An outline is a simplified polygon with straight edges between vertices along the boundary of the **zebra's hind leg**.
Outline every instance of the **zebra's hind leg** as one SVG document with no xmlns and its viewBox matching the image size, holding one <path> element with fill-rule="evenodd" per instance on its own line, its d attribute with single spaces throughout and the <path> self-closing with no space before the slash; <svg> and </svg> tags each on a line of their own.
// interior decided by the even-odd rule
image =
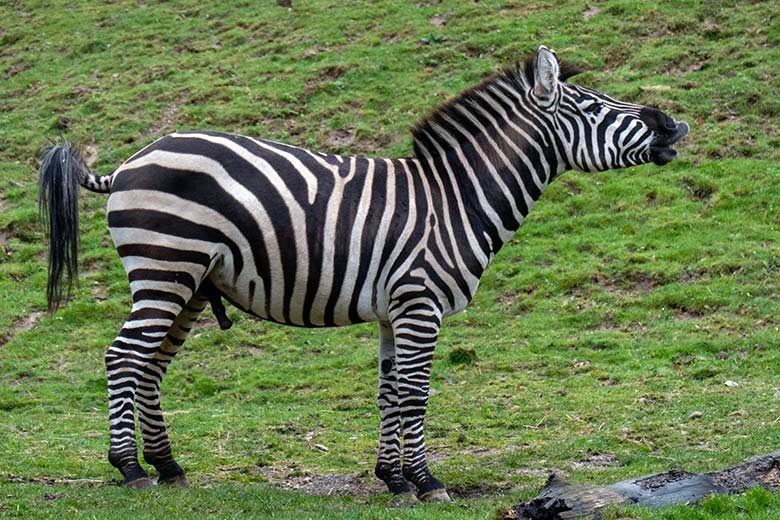
<svg viewBox="0 0 780 520">
<path fill-rule="evenodd" d="M 411 493 L 413 489 L 402 473 L 401 460 L 400 427 L 400 412 L 398 406 L 398 394 L 397 373 L 395 359 L 395 345 L 391 326 L 386 323 L 379 323 L 379 375 L 378 404 L 380 415 L 380 432 L 379 447 L 375 471 L 375 475 L 385 483 L 391 493 L 398 495 Z"/>
<path fill-rule="evenodd" d="M 198 316 L 209 302 L 202 290 L 194 295 L 174 322 L 141 379 L 136 398 L 139 422 L 143 439 L 143 457 L 145 462 L 154 466 L 159 476 L 157 483 L 177 487 L 188 486 L 184 471 L 173 457 L 171 447 L 160 404 L 160 385 L 168 367 L 186 338 Z"/>
<path fill-rule="evenodd" d="M 135 303 L 129 318 L 114 341 L 109 347 L 105 356 L 108 384 L 110 441 L 109 462 L 123 474 L 125 486 L 143 488 L 153 485 L 146 472 L 139 464 L 136 444 L 135 421 L 135 403 L 140 384 L 149 371 L 154 369 L 153 361 L 158 352 L 163 341 L 183 306 L 171 301 L 146 300 L 140 301 L 134 292 Z M 150 293 L 151 297 L 162 297 L 162 295 Z"/>
<path fill-rule="evenodd" d="M 392 322 L 395 345 L 395 353 L 398 378 L 398 402 L 403 440 L 403 460 L 402 475 L 417 487 L 419 500 L 442 502 L 451 500 L 443 483 L 433 476 L 427 467 L 424 437 L 424 420 L 428 401 L 432 361 L 440 327 L 441 313 L 434 304 L 426 305 L 416 302 L 399 311 Z"/>
</svg>

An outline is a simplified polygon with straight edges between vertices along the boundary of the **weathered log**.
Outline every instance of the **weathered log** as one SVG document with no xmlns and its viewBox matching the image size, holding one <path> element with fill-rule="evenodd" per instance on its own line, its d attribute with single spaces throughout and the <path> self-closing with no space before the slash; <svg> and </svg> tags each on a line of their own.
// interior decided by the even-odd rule
<svg viewBox="0 0 780 520">
<path fill-rule="evenodd" d="M 741 464 L 721 470 L 698 474 L 675 469 L 671 471 L 618 482 L 610 485 L 583 485 L 566 482 L 552 474 L 536 498 L 514 506 L 503 516 L 503 520 L 564 520 L 597 516 L 606 506 L 634 504 L 653 509 L 667 505 L 696 503 L 708 495 L 738 493 L 757 486 L 772 490 L 780 489 L 780 451 L 753 458 Z"/>
</svg>

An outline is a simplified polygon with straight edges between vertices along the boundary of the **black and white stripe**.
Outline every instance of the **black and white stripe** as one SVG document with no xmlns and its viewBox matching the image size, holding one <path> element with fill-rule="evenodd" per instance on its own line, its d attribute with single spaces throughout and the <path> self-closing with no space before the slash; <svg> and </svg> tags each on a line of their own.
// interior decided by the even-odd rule
<svg viewBox="0 0 780 520">
<path fill-rule="evenodd" d="M 595 91 L 564 83 L 574 69 L 560 66 L 551 51 L 544 48 L 523 67 L 494 76 L 433 113 L 414 129 L 414 158 L 377 159 L 331 155 L 244 136 L 210 132 L 175 133 L 162 138 L 134 155 L 109 176 L 97 177 L 81 165 L 75 169 L 83 187 L 109 193 L 108 216 L 110 232 L 128 275 L 133 301 L 130 316 L 106 354 L 109 387 L 110 459 L 131 485 L 147 485 L 147 475 L 138 462 L 134 426 L 136 407 L 144 443 L 143 457 L 159 471 L 161 483 L 184 483 L 184 473 L 172 456 L 159 401 L 160 381 L 197 317 L 216 293 L 251 315 L 280 323 L 307 327 L 334 326 L 370 321 L 379 322 L 379 378 L 380 442 L 376 473 L 394 493 L 409 492 L 414 485 L 421 499 L 447 500 L 445 488 L 427 469 L 423 431 L 431 364 L 442 319 L 465 308 L 477 289 L 481 275 L 497 251 L 514 234 L 550 182 L 567 169 L 598 170 L 644 163 L 684 134 L 679 124 L 656 110 L 616 101 Z M 41 168 L 43 192 L 60 178 Z M 72 149 L 61 146 L 56 152 L 67 158 Z"/>
</svg>

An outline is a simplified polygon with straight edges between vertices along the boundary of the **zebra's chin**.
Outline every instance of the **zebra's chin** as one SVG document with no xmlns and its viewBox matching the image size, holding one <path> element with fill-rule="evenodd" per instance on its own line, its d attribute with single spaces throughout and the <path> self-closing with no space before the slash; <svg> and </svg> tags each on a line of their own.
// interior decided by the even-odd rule
<svg viewBox="0 0 780 520">
<path fill-rule="evenodd" d="M 653 163 L 657 165 L 662 166 L 672 161 L 677 156 L 677 151 L 670 146 L 678 142 L 688 134 L 689 130 L 689 125 L 684 122 L 678 122 L 675 130 L 669 135 L 656 138 L 650 146 L 650 158 Z"/>
<path fill-rule="evenodd" d="M 653 163 L 659 166 L 662 166 L 672 161 L 677 155 L 677 151 L 672 148 L 667 147 L 663 147 L 651 146 L 650 151 L 650 158 Z"/>
</svg>

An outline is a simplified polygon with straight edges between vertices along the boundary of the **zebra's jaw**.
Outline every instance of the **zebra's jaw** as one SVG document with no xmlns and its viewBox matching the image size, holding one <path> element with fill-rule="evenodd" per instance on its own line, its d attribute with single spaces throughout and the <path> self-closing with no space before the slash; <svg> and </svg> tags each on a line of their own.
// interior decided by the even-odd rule
<svg viewBox="0 0 780 520">
<path fill-rule="evenodd" d="M 677 126 L 673 133 L 667 136 L 659 136 L 654 139 L 650 146 L 650 158 L 653 163 L 660 166 L 664 165 L 670 162 L 676 157 L 677 153 L 671 146 L 679 141 L 688 134 L 690 127 L 686 122 L 677 122 Z"/>
</svg>

